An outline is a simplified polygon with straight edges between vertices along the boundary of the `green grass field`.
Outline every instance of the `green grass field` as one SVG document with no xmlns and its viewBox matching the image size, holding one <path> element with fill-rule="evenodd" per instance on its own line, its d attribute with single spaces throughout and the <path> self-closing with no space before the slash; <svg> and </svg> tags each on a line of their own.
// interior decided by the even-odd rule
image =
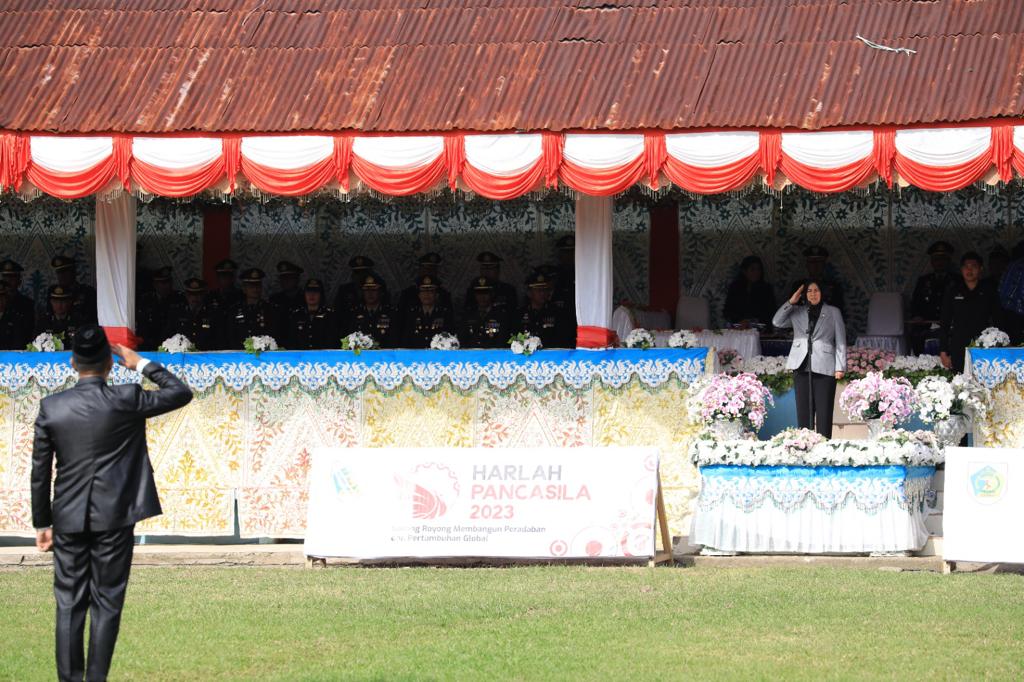
<svg viewBox="0 0 1024 682">
<path fill-rule="evenodd" d="M 825 568 L 671 569 L 560 566 L 495 569 L 382 569 L 336 568 L 314 571 L 280 569 L 154 568 L 135 570 L 110 679 L 165 680 L 258 679 L 295 680 L 372 679 L 676 679 L 964 678 L 1021 679 L 1024 675 L 1024 577 L 1016 575 L 905 573 Z M 53 680 L 53 605 L 50 571 L 31 569 L 0 573 L 0 679 Z"/>
</svg>

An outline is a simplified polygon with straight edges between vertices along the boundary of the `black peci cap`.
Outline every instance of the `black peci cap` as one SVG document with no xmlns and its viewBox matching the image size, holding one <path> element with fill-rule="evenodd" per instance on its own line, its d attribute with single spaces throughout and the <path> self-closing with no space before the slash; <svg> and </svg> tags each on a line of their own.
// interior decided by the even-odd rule
<svg viewBox="0 0 1024 682">
<path fill-rule="evenodd" d="M 73 355 L 77 362 L 92 364 L 103 361 L 111 355 L 111 349 L 107 337 L 102 327 L 94 324 L 88 324 L 78 328 L 73 339 Z"/>
</svg>

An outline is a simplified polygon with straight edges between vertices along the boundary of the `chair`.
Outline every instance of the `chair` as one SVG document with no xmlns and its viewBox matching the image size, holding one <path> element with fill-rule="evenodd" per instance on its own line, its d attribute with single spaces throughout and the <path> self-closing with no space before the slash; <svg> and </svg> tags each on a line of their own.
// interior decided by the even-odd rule
<svg viewBox="0 0 1024 682">
<path fill-rule="evenodd" d="M 904 330 L 904 320 L 903 299 L 901 294 L 897 292 L 876 292 L 871 297 L 868 310 L 867 333 L 859 336 L 855 346 L 865 348 L 876 348 L 893 352 L 899 355 L 904 355 L 907 351 Z"/>
<path fill-rule="evenodd" d="M 710 314 L 708 301 L 702 297 L 680 296 L 677 305 L 675 327 L 679 329 L 691 329 L 695 328 L 706 329 L 710 326 Z"/>
<path fill-rule="evenodd" d="M 611 320 L 611 328 L 617 335 L 621 342 L 632 330 L 636 328 L 636 324 L 632 314 L 629 308 L 623 305 L 619 305 L 613 312 Z"/>
</svg>

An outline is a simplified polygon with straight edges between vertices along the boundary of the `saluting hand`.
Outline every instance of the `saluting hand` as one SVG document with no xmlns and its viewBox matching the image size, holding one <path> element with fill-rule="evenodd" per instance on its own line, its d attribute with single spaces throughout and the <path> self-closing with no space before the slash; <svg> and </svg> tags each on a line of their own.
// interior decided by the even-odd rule
<svg viewBox="0 0 1024 682">
<path fill-rule="evenodd" d="M 122 365 L 131 370 L 135 370 L 141 358 L 135 351 L 128 347 L 118 344 L 112 344 L 112 349 L 115 355 L 118 356 L 118 364 Z"/>
<path fill-rule="evenodd" d="M 795 305 L 799 303 L 806 285 L 801 285 L 789 299 L 790 304 Z"/>
</svg>

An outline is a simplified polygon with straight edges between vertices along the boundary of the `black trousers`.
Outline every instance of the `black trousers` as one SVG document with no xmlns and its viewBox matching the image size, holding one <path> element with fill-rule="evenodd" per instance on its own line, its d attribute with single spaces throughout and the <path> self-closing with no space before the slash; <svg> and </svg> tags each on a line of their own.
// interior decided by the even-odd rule
<svg viewBox="0 0 1024 682">
<path fill-rule="evenodd" d="M 832 438 L 832 422 L 836 385 L 836 378 L 832 375 L 826 375 L 803 371 L 795 371 L 794 376 L 794 381 L 798 426 L 802 428 L 813 429 L 827 438 Z"/>
<path fill-rule="evenodd" d="M 81 682 L 86 671 L 86 661 L 83 650 L 84 627 L 87 611 L 90 616 L 90 638 L 89 642 L 87 680 L 106 680 L 117 638 L 134 548 L 134 525 L 111 531 L 88 531 L 80 533 L 54 533 L 54 591 L 56 599 L 56 659 L 58 676 L 61 681 L 73 680 Z"/>
</svg>

